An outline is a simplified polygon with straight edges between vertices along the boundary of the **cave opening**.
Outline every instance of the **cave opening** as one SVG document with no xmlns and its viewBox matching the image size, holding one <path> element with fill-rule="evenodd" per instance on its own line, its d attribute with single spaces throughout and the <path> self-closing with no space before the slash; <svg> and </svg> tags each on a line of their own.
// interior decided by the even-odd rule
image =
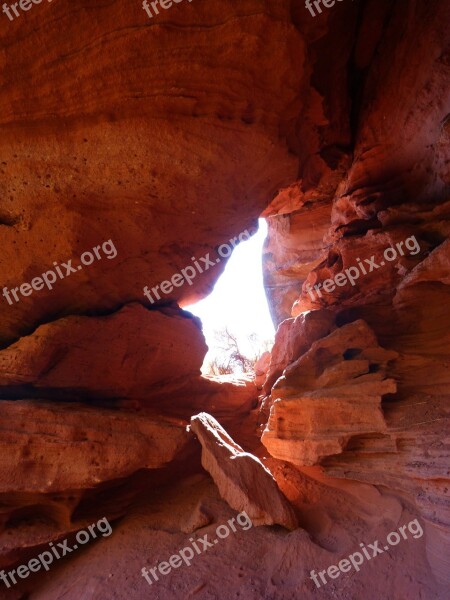
<svg viewBox="0 0 450 600">
<path fill-rule="evenodd" d="M 203 375 L 217 375 L 251 373 L 256 360 L 272 346 L 275 330 L 270 314 L 263 283 L 262 264 L 262 250 L 267 231 L 267 222 L 261 218 L 258 222 L 258 231 L 247 241 L 241 242 L 234 250 L 228 261 L 224 271 L 208 297 L 185 308 L 201 319 L 208 350 L 202 368 Z"/>
</svg>

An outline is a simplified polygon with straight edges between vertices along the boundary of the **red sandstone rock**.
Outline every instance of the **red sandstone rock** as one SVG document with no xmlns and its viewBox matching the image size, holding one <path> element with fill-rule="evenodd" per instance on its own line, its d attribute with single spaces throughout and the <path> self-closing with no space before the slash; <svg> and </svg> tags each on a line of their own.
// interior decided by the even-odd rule
<svg viewBox="0 0 450 600">
<path fill-rule="evenodd" d="M 130 502 L 139 490 L 138 478 L 124 494 L 116 484 L 146 470 L 160 471 L 173 461 L 193 455 L 185 424 L 156 415 L 107 410 L 76 404 L 55 404 L 36 401 L 1 401 L 0 406 L 0 496 L 2 525 L 0 529 L 0 567 L 10 565 L 19 560 L 23 561 L 31 551 L 51 541 L 56 541 L 102 517 L 115 518 L 127 512 Z M 90 508 L 82 508 L 90 504 L 89 496 L 95 500 Z M 108 486 L 114 500 L 108 499 Z"/>
<path fill-rule="evenodd" d="M 150 311 L 139 304 L 126 306 L 118 312 L 111 315 L 100 317 L 70 316 L 39 327 L 36 331 L 0 352 L 0 384 L 11 389 L 26 385 L 34 389 L 75 397 L 95 399 L 133 399 L 148 404 L 156 397 L 163 399 L 159 391 L 163 387 L 166 395 L 171 394 L 173 399 L 182 395 L 181 389 L 194 379 L 199 379 L 202 360 L 207 348 L 200 330 L 199 321 L 188 313 L 178 312 L 168 316 L 159 311 Z"/>
<path fill-rule="evenodd" d="M 210 473 L 222 496 L 230 506 L 239 512 L 244 511 L 248 514 L 254 525 L 267 525 L 278 524 L 290 529 L 295 529 L 297 525 L 297 519 L 291 506 L 279 489 L 270 471 L 253 455 L 246 452 L 232 439 L 215 419 L 206 413 L 202 413 L 191 418 L 191 430 L 198 438 L 202 446 L 202 465 Z"/>
<path fill-rule="evenodd" d="M 10 23 L 3 13 L 0 46 L 6 49 L 0 60 L 3 90 L 0 102 L 0 174 L 2 178 L 0 201 L 1 281 L 9 288 L 19 286 L 53 267 L 53 263 L 74 259 L 110 238 L 119 252 L 114 260 L 104 258 L 58 282 L 53 289 L 36 292 L 10 307 L 2 297 L 0 304 L 1 339 L 10 341 L 58 315 L 110 310 L 130 301 L 146 302 L 141 289 L 158 285 L 192 263 L 191 257 L 218 256 L 214 249 L 251 226 L 279 187 L 288 185 L 297 172 L 298 158 L 291 152 L 285 138 L 293 136 L 300 105 L 301 61 L 306 60 L 305 47 L 291 17 L 289 4 L 283 0 L 204 3 L 194 6 L 186 1 L 150 21 L 139 3 L 125 7 L 120 0 L 114 0 L 106 5 L 95 1 L 71 10 L 57 2 L 26 13 Z M 191 286 L 184 284 L 165 297 L 186 305 L 208 294 L 227 261 L 198 275 Z"/>
<path fill-rule="evenodd" d="M 86 464 L 88 455 L 100 462 L 97 449 L 83 453 L 65 400 L 114 404 L 121 419 L 126 407 L 143 405 L 183 419 L 204 409 L 221 419 L 236 440 L 245 437 L 256 449 L 255 386 L 203 380 L 198 374 L 205 347 L 198 328 L 175 308 L 159 306 L 157 311 L 121 307 L 143 299 L 142 287 L 157 285 L 197 259 L 244 230 L 263 212 L 270 220 L 264 260 L 265 280 L 275 322 L 281 323 L 265 388 L 265 408 L 284 413 L 287 439 L 271 439 L 296 462 L 300 453 L 290 451 L 298 435 L 317 435 L 301 452 L 341 481 L 320 488 L 290 466 L 283 479 L 307 529 L 280 538 L 274 529 L 255 528 L 188 573 L 178 587 L 168 578 L 157 583 L 165 600 L 204 594 L 217 597 L 280 598 L 293 593 L 311 599 L 318 593 L 306 573 L 309 568 L 325 568 L 359 548 L 360 541 L 380 539 L 399 523 L 381 527 L 385 517 L 399 519 L 386 503 L 352 512 L 372 484 L 409 507 L 408 518 L 425 518 L 426 536 L 402 545 L 355 576 L 328 583 L 329 594 L 369 598 L 448 597 L 434 579 L 448 580 L 448 513 L 449 289 L 450 86 L 448 29 L 450 6 L 446 0 L 341 2 L 312 18 L 303 3 L 284 0 L 216 0 L 180 4 L 150 22 L 138 3 L 43 3 L 11 23 L 2 15 L 0 66 L 2 78 L 0 160 L 0 278 L 11 289 L 111 238 L 118 257 L 102 260 L 11 306 L 0 297 L 0 358 L 1 398 L 50 398 L 61 449 L 81 458 L 79 466 L 68 462 L 57 473 L 92 481 L 101 470 L 100 490 L 56 490 L 52 495 L 15 490 L 15 468 L 25 486 L 28 469 L 44 486 L 55 449 L 48 438 L 37 440 L 39 408 L 12 422 L 21 426 L 9 440 L 14 460 L 20 435 L 24 456 L 6 468 L 2 506 L 1 556 L 10 564 L 97 516 L 127 514 L 141 484 L 132 475 L 118 481 L 114 465 Z M 185 532 L 208 524 L 200 501 L 187 502 L 194 485 L 190 479 L 174 492 L 179 505 L 151 479 L 141 503 L 154 509 L 125 520 L 119 534 L 90 547 L 43 579 L 39 574 L 9 591 L 11 597 L 73 600 L 148 594 L 147 584 L 139 575 L 144 553 L 152 566 L 187 543 Z M 311 299 L 304 283 L 322 283 L 359 259 L 380 257 L 384 247 L 415 234 L 422 250 L 321 298 Z M 144 433 L 125 447 L 119 443 L 131 433 L 117 426 L 118 443 L 109 445 L 100 426 L 107 457 L 116 455 L 119 474 L 147 462 L 146 412 L 135 416 Z M 186 305 L 209 292 L 225 263 L 216 266 L 162 300 Z M 362 320 L 369 325 L 370 356 L 338 355 L 352 349 L 340 337 L 345 326 Z M 197 467 L 199 456 L 190 456 L 182 472 L 168 468 L 166 483 Z M 27 435 L 32 438 L 33 461 L 26 456 Z M 21 401 L 3 410 L 23 412 Z M 397 390 L 379 401 L 394 380 Z M 305 398 L 306 413 L 295 398 Z M 367 388 L 368 401 L 357 402 Z"/>
<path fill-rule="evenodd" d="M 254 366 L 255 375 L 254 379 L 256 387 L 261 390 L 266 379 L 271 357 L 270 352 L 266 351 L 259 358 L 256 362 Z"/>
<path fill-rule="evenodd" d="M 415 2 L 402 6 L 376 0 L 365 3 L 358 28 L 353 64 L 365 80 L 353 112 L 354 158 L 351 166 L 334 190 L 321 194 L 322 213 L 317 199 L 305 203 L 306 187 L 302 178 L 280 193 L 268 210 L 272 222 L 266 247 L 274 250 L 265 261 L 265 280 L 277 320 L 312 310 L 329 309 L 340 325 L 362 319 L 370 325 L 382 347 L 398 354 L 386 370 L 398 388 L 381 402 L 386 427 L 377 433 L 354 435 L 340 452 L 320 461 L 331 475 L 361 480 L 405 492 L 427 524 L 430 540 L 427 549 L 434 575 L 448 580 L 448 540 L 442 533 L 450 524 L 447 504 L 449 451 L 444 432 L 448 430 L 449 343 L 448 242 L 450 217 L 448 197 L 450 153 L 449 120 L 450 109 L 448 37 L 449 5 L 445 2 Z M 384 249 L 415 235 L 421 251 L 413 256 L 403 256 L 380 269 L 359 278 L 356 285 L 342 287 L 312 300 L 305 285 L 322 283 L 363 259 L 374 257 L 379 265 Z M 328 94 L 326 71 L 319 59 L 329 35 L 314 47 L 313 55 L 319 57 L 312 69 L 314 76 L 312 86 L 322 98 L 322 108 L 331 115 L 344 96 Z M 314 211 L 317 216 L 317 237 L 297 223 L 309 222 Z M 324 128 L 327 135 L 337 123 L 331 116 Z M 326 207 L 332 215 L 327 232 L 323 217 Z M 318 185 L 323 184 L 325 171 L 316 169 Z M 270 390 L 266 390 L 265 413 L 271 404 Z M 287 422 L 288 435 L 293 435 L 294 423 Z M 304 392 L 302 382 L 296 380 L 299 396 Z M 295 303 L 290 304 L 296 290 L 300 290 Z M 282 347 L 275 344 L 274 351 L 283 354 Z M 306 252 L 308 241 L 312 252 Z"/>
<path fill-rule="evenodd" d="M 385 433 L 386 426 L 381 408 L 381 395 L 395 392 L 396 388 L 394 380 L 386 378 L 386 369 L 388 362 L 397 356 L 395 352 L 389 352 L 379 347 L 373 333 L 364 322 L 358 321 L 335 330 L 329 335 L 313 343 L 310 349 L 302 353 L 298 359 L 287 367 L 272 389 L 272 404 L 267 425 L 262 437 L 262 441 L 272 456 L 301 465 L 314 465 L 326 456 L 341 453 L 353 435 Z"/>
<path fill-rule="evenodd" d="M 42 493 L 90 488 L 102 482 L 127 476 L 140 469 L 155 469 L 164 467 L 180 453 L 189 441 L 185 425 L 157 416 L 87 407 L 79 404 L 54 404 L 35 401 L 1 401 L 0 406 L 1 447 L 0 460 L 0 494 L 15 492 Z"/>
<path fill-rule="evenodd" d="M 314 342 L 328 335 L 335 327 L 333 314 L 324 310 L 325 311 L 316 311 L 303 314 L 294 319 L 287 319 L 279 325 L 277 332 L 274 345 L 271 352 L 271 357 L 267 380 L 264 386 L 264 391 L 269 394 L 273 385 L 282 374 L 285 368 L 296 360 L 310 348 Z"/>
</svg>

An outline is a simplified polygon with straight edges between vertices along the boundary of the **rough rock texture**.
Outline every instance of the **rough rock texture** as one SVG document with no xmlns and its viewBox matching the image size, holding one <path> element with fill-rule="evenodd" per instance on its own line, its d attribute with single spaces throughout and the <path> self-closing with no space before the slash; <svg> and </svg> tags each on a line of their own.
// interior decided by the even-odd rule
<svg viewBox="0 0 450 600">
<path fill-rule="evenodd" d="M 160 389 L 171 385 L 172 401 L 181 395 L 179 390 L 198 378 L 203 357 L 207 350 L 201 331 L 199 322 L 188 313 L 163 314 L 159 311 L 150 311 L 139 304 L 131 304 L 110 315 L 99 317 L 71 316 L 40 326 L 36 330 L 0 352 L 0 384 L 3 388 L 3 394 L 10 393 L 21 387 L 34 392 L 42 390 L 67 398 L 71 396 L 94 399 L 134 399 L 149 403 L 158 394 Z"/>
<path fill-rule="evenodd" d="M 285 140 L 293 134 L 300 107 L 299 91 L 302 73 L 298 66 L 305 54 L 304 43 L 291 20 L 288 2 L 249 0 L 239 3 L 229 0 L 197 6 L 184 2 L 150 21 L 139 3 L 76 1 L 67 5 L 62 2 L 39 6 L 9 24 L 4 14 L 0 33 L 2 88 L 0 103 L 1 155 L 0 216 L 3 249 L 0 264 L 0 280 L 10 288 L 41 274 L 59 262 L 76 257 L 111 238 L 119 252 L 115 259 L 98 261 L 58 283 L 58 291 L 42 290 L 12 306 L 0 303 L 1 338 L 10 340 L 61 313 L 67 314 L 109 310 L 132 300 L 144 302 L 143 285 L 155 286 L 206 253 L 230 239 L 251 225 L 276 190 L 296 176 L 297 160 Z M 209 292 L 223 265 L 199 275 L 194 286 L 176 287 L 170 298 L 186 304 Z"/>
<path fill-rule="evenodd" d="M 262 354 L 254 364 L 254 380 L 256 387 L 257 385 L 258 390 L 262 389 L 267 377 L 267 373 L 270 363 L 271 356 L 269 351 L 262 352 Z"/>
<path fill-rule="evenodd" d="M 77 404 L 63 406 L 64 411 L 52 404 L 33 401 L 4 402 L 0 404 L 2 429 L 0 463 L 0 494 L 15 492 L 46 493 L 69 489 L 88 489 L 113 477 L 125 477 L 142 468 L 155 469 L 160 468 L 171 462 L 190 440 L 184 424 L 140 414 L 92 408 Z"/>
<path fill-rule="evenodd" d="M 214 414 L 227 416 L 232 408 L 236 411 L 247 411 L 256 403 L 257 387 L 249 380 L 234 378 L 227 382 L 200 378 L 200 370 L 207 348 L 202 334 L 199 320 L 189 312 L 167 307 L 160 311 L 150 310 L 137 303 L 133 303 L 110 315 L 98 317 L 86 316 L 70 316 L 39 327 L 31 334 L 23 337 L 0 352 L 0 394 L 3 398 L 35 396 L 74 401 L 78 399 L 86 402 L 111 406 L 146 407 L 160 413 L 173 414 L 187 418 L 197 409 L 207 405 Z"/>
<path fill-rule="evenodd" d="M 179 457 L 187 454 L 190 439 L 183 423 L 168 420 L 156 415 L 152 417 L 120 411 L 103 410 L 76 404 L 62 405 L 32 401 L 4 402 L 0 402 L 0 500 L 1 506 L 0 565 L 4 567 L 27 555 L 23 551 L 57 539 L 63 534 L 82 528 L 86 520 L 81 514 L 84 493 L 114 480 L 124 479 L 143 469 L 159 470 Z M 126 505 L 118 504 L 107 507 L 107 516 L 115 518 L 126 512 Z"/>
<path fill-rule="evenodd" d="M 61 0 L 34 5 L 12 21 L 0 12 L 0 280 L 10 291 L 70 259 L 78 266 L 81 254 L 111 240 L 118 256 L 102 258 L 11 304 L 0 295 L 0 443 L 4 449 L 1 502 L 0 555 L 3 565 L 14 568 L 56 541 L 105 516 L 113 522 L 114 534 L 86 545 L 81 551 L 6 590 L 0 582 L 0 600 L 73 600 L 210 599 L 288 600 L 305 597 L 445 600 L 448 596 L 450 543 L 448 414 L 449 410 L 450 54 L 448 0 L 365 0 L 337 2 L 313 18 L 301 0 L 185 0 L 149 19 L 138 1 Z M 205 345 L 197 322 L 180 309 L 209 293 L 227 262 L 217 255 L 218 247 L 254 224 L 261 213 L 269 220 L 269 236 L 265 246 L 264 275 L 274 321 L 280 325 L 257 411 L 257 386 L 249 379 L 224 382 L 200 377 Z M 153 567 L 187 545 L 191 532 L 214 534 L 214 527 L 234 516 L 202 469 L 199 444 L 183 432 L 192 415 L 206 411 L 220 421 L 241 448 L 262 460 L 295 510 L 300 527 L 289 533 L 270 526 L 241 531 L 196 559 L 195 567 L 163 576 L 149 588 L 140 571 L 143 564 Z M 340 575 L 317 590 L 308 573 L 322 570 L 414 518 L 423 525 L 423 537 L 406 540 L 355 572 Z M 215 265 L 152 304 L 142 294 L 207 254 Z M 353 285 L 332 286 L 324 283 L 360 262 L 378 264 Z M 387 262 L 383 251 L 413 237 L 419 245 Z M 235 481 L 240 470 L 230 468 L 227 481 Z M 321 284 L 323 294 L 311 295 L 311 287 Z"/>
<path fill-rule="evenodd" d="M 254 525 L 269 525 L 278 524 L 292 530 L 298 526 L 296 515 L 289 503 L 280 491 L 271 473 L 261 462 L 257 457 L 243 450 L 227 433 L 215 419 L 206 413 L 201 413 L 192 418 L 190 427 L 202 445 L 202 465 L 210 473 L 222 496 L 231 507 L 240 512 L 245 510 Z"/>
<path fill-rule="evenodd" d="M 286 319 L 279 327 L 276 334 L 276 342 L 272 348 L 270 361 L 266 379 L 263 390 L 267 395 L 274 384 L 281 375 L 286 367 L 293 362 L 310 348 L 312 344 L 321 338 L 327 336 L 335 327 L 333 314 L 325 310 L 301 314 L 295 319 Z"/>
<path fill-rule="evenodd" d="M 298 184 L 279 193 L 270 210 L 264 212 L 269 216 L 273 216 L 268 221 L 269 233 L 264 246 L 264 282 L 273 321 L 277 325 L 282 324 L 283 320 L 291 315 L 292 305 L 298 298 L 301 292 L 303 283 L 312 269 L 320 263 L 322 255 L 326 248 L 324 237 L 329 227 L 331 212 L 331 203 L 323 200 L 318 200 L 313 203 L 309 203 L 301 210 L 294 205 L 292 214 L 288 212 L 278 217 L 273 217 L 277 202 L 282 203 L 283 210 L 288 210 L 291 199 L 298 199 L 301 194 Z"/>
<path fill-rule="evenodd" d="M 351 164 L 334 189 L 306 196 L 304 178 L 281 191 L 264 213 L 269 216 L 269 235 L 265 251 L 265 279 L 275 321 L 282 322 L 272 356 L 273 366 L 264 387 L 266 397 L 259 422 L 266 423 L 273 404 L 264 439 L 275 455 L 299 461 L 313 440 L 323 440 L 336 426 L 335 454 L 324 457 L 331 447 L 311 455 L 330 475 L 368 482 L 401 492 L 428 523 L 427 553 L 435 577 L 448 581 L 450 536 L 448 497 L 450 448 L 448 444 L 450 339 L 449 296 L 450 150 L 449 126 L 450 104 L 450 44 L 442 22 L 448 22 L 450 6 L 445 2 L 416 2 L 406 5 L 366 2 L 352 55 L 353 81 L 360 88 L 349 117 L 353 132 Z M 329 383 L 320 381 L 329 366 L 330 354 L 318 355 L 308 375 L 288 384 L 296 368 L 318 344 L 334 338 L 332 355 L 344 357 L 349 345 L 333 333 L 324 332 L 315 337 L 305 330 L 306 310 L 317 314 L 316 321 L 322 324 L 324 308 L 341 330 L 363 319 L 374 333 L 378 344 L 392 359 L 369 377 L 385 372 L 397 389 L 380 387 L 378 397 L 383 396 L 381 427 L 347 437 L 359 426 L 357 412 L 338 414 L 327 426 L 323 419 L 331 408 L 332 397 L 319 418 L 311 398 L 327 397 Z M 333 100 L 325 94 L 322 108 L 331 115 L 327 130 L 334 129 L 333 106 L 344 104 L 349 91 L 339 87 Z M 367 267 L 366 275 L 360 270 L 355 285 L 325 282 L 362 263 Z M 325 74 L 316 68 L 315 88 L 323 86 Z M 290 398 L 275 401 L 283 392 L 287 385 Z M 343 163 L 328 163 L 337 175 Z M 396 257 L 384 255 L 386 248 L 396 248 Z M 323 60 L 316 45 L 317 65 Z M 316 284 L 322 287 L 320 294 L 313 289 Z M 343 60 L 342 52 L 334 60 Z M 357 405 L 359 395 L 352 397 Z"/>
<path fill-rule="evenodd" d="M 386 378 L 387 363 L 398 355 L 394 352 L 388 352 L 379 347 L 373 333 L 363 321 L 357 321 L 333 331 L 330 335 L 313 343 L 309 350 L 288 366 L 272 388 L 272 403 L 269 420 L 261 439 L 272 456 L 303 466 L 316 464 L 324 457 L 341 453 L 353 436 L 385 434 L 386 425 L 381 408 L 381 398 L 384 394 L 396 392 L 395 380 Z"/>
</svg>

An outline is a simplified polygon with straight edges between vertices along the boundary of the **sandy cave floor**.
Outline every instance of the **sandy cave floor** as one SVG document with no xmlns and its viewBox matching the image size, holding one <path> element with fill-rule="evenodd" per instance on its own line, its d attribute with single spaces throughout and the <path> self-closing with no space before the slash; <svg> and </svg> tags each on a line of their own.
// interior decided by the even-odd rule
<svg viewBox="0 0 450 600">
<path fill-rule="evenodd" d="M 193 598 L 201 600 L 284 600 L 324 598 L 347 600 L 420 600 L 443 600 L 448 597 L 444 588 L 439 588 L 430 578 L 430 571 L 425 554 L 425 535 L 419 539 L 410 538 L 369 562 L 364 562 L 358 574 L 353 570 L 317 589 L 309 577 L 309 571 L 326 569 L 359 549 L 360 542 L 367 544 L 377 539 L 384 540 L 389 533 L 417 516 L 396 499 L 368 485 L 331 480 L 340 490 L 305 476 L 303 502 L 297 502 L 304 528 L 290 533 L 279 527 L 254 527 L 244 530 L 240 527 L 216 545 L 194 558 L 190 567 L 183 565 L 150 586 L 141 575 L 142 567 L 152 568 L 189 544 L 189 537 L 199 538 L 207 533 L 209 541 L 214 539 L 216 527 L 236 515 L 219 496 L 217 489 L 207 475 L 194 475 L 169 488 L 156 492 L 152 499 L 140 498 L 128 516 L 113 523 L 113 534 L 85 547 L 84 552 L 60 561 L 36 584 L 27 580 L 27 591 L 15 589 L 4 599 L 53 600 L 91 599 L 100 600 L 139 600 L 149 598 L 157 600 L 185 600 Z M 194 534 L 188 530 L 200 525 Z"/>
</svg>

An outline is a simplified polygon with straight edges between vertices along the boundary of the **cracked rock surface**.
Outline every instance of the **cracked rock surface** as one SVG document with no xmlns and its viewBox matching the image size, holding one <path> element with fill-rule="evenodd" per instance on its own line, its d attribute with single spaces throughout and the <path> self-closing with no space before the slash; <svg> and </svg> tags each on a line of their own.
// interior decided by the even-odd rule
<svg viewBox="0 0 450 600">
<path fill-rule="evenodd" d="M 77 532 L 106 517 L 114 530 L 8 588 L 0 580 L 0 600 L 187 600 L 285 600 L 322 597 L 343 600 L 448 599 L 450 531 L 449 493 L 450 285 L 450 5 L 448 0 L 343 0 L 313 18 L 300 0 L 199 0 L 177 3 L 149 20 L 138 1 L 62 0 L 33 7 L 12 21 L 0 13 L 0 281 L 0 569 L 16 569 L 56 543 L 73 543 Z M 251 377 L 204 378 L 200 371 L 207 349 L 199 320 L 183 309 L 209 294 L 227 264 L 217 249 L 253 226 L 261 215 L 269 221 L 263 259 L 265 289 L 278 335 L 254 383 Z M 360 549 L 416 519 L 423 529 L 350 573 L 341 573 L 318 589 L 309 574 L 326 570 Z M 196 539 L 215 533 L 241 510 L 247 510 L 255 524 L 237 529 L 191 561 L 148 585 L 140 569 L 156 567 Z M 161 285 L 206 255 L 213 266 L 165 294 Z M 58 266 L 62 270 L 51 286 L 21 288 Z M 354 281 L 331 285 L 341 273 L 361 263 L 368 268 Z M 144 286 L 160 289 L 151 301 L 143 295 Z M 397 249 L 394 260 L 386 260 L 385 248 Z M 89 266 L 81 257 L 98 250 Z M 106 242 L 116 253 L 101 253 Z"/>
</svg>

